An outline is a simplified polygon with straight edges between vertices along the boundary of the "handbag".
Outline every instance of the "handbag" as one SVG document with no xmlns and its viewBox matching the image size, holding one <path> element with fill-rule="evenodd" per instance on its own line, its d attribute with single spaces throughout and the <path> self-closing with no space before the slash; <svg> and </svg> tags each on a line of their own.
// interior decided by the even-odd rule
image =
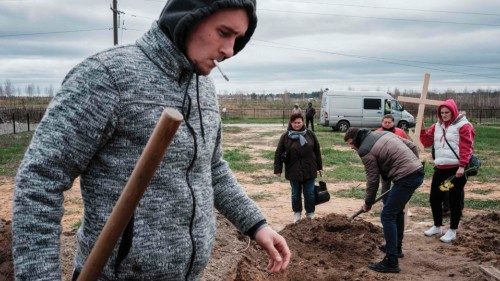
<svg viewBox="0 0 500 281">
<path fill-rule="evenodd" d="M 321 204 L 329 201 L 330 199 L 330 195 L 327 189 L 326 184 L 327 183 L 322 180 L 320 180 L 316 186 L 315 184 L 315 191 L 314 189 L 315 195 L 315 205 Z M 320 176 L 322 179 L 322 175 L 320 170 Z"/>
<path fill-rule="evenodd" d="M 478 173 L 479 169 L 481 165 L 481 161 L 479 159 L 476 155 L 472 154 L 469 160 L 468 164 L 465 168 L 465 175 L 468 176 L 476 176 Z M 454 150 L 449 143 L 446 137 L 444 129 L 443 130 L 443 136 L 447 144 L 450 148 L 453 153 L 457 158 L 458 159 L 460 159 L 456 152 Z"/>
</svg>

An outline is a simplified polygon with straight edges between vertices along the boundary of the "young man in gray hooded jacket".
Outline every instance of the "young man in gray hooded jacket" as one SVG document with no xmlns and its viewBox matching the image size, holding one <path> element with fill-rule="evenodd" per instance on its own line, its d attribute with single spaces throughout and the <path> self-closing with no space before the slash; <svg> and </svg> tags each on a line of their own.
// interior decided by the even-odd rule
<svg viewBox="0 0 500 281">
<path fill-rule="evenodd" d="M 221 61 L 238 53 L 247 44 L 255 29 L 257 21 L 255 0 L 221 0 L 217 1 L 169 0 L 159 19 L 135 44 L 113 48 L 90 57 L 71 70 L 65 78 L 61 88 L 51 103 L 33 138 L 16 177 L 13 216 L 13 251 L 16 280 L 61 280 L 60 253 L 61 220 L 63 213 L 63 191 L 68 190 L 79 175 L 84 206 L 84 217 L 76 235 L 75 278 L 81 269 L 165 107 L 179 109 L 184 118 L 165 156 L 125 231 L 102 272 L 100 280 L 196 280 L 200 278 L 210 256 L 215 236 L 214 207 L 234 224 L 239 230 L 253 238 L 269 255 L 268 271 L 277 272 L 286 268 L 290 259 L 290 252 L 284 238 L 269 227 L 257 205 L 249 199 L 222 158 L 220 116 L 212 80 L 207 76 L 214 67 L 214 60 Z"/>
</svg>

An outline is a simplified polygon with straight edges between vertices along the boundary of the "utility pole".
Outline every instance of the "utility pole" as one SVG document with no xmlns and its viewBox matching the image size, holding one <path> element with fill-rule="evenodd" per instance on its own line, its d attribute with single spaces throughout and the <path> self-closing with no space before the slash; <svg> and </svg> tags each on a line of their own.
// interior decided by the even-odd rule
<svg viewBox="0 0 500 281">
<path fill-rule="evenodd" d="M 117 45 L 118 43 L 118 13 L 117 0 L 113 0 L 113 9 L 112 7 L 113 15 L 113 27 L 114 41 L 114 45 Z"/>
</svg>

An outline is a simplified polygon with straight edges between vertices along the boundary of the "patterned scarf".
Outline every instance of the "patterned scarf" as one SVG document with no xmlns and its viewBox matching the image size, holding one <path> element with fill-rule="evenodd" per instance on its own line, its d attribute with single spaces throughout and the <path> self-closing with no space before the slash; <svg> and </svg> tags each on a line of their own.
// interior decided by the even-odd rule
<svg viewBox="0 0 500 281">
<path fill-rule="evenodd" d="M 307 141 L 304 136 L 306 135 L 307 131 L 307 129 L 302 130 L 304 131 L 300 131 L 290 130 L 288 132 L 288 137 L 291 139 L 299 139 L 301 146 L 304 146 L 307 142 Z"/>
</svg>

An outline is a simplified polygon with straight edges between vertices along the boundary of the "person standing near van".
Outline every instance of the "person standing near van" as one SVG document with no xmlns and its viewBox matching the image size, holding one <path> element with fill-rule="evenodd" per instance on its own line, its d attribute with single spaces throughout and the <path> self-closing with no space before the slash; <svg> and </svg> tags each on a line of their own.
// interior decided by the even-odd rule
<svg viewBox="0 0 500 281">
<path fill-rule="evenodd" d="M 405 131 L 401 129 L 396 127 L 394 122 L 394 118 L 392 114 L 387 114 L 383 116 L 381 124 L 381 127 L 376 130 L 379 131 L 388 131 L 393 133 L 404 139 L 410 140 L 409 136 L 405 133 Z"/>
<path fill-rule="evenodd" d="M 315 202 L 314 183 L 317 176 L 317 171 L 322 171 L 322 161 L 320 149 L 320 145 L 314 133 L 306 128 L 304 124 L 304 118 L 301 113 L 291 114 L 287 131 L 281 135 L 275 154 L 274 163 L 274 175 L 281 176 L 284 162 L 285 166 L 285 178 L 290 181 L 292 193 L 292 209 L 294 213 L 294 223 L 296 223 L 301 219 L 302 207 L 302 203 L 301 192 L 304 196 L 304 205 L 306 212 L 306 218 L 313 219 L 315 215 Z"/>
<path fill-rule="evenodd" d="M 311 130 L 314 131 L 314 117 L 316 113 L 315 109 L 312 107 L 312 103 L 310 102 L 308 103 L 308 107 L 306 110 L 306 128 L 310 129 L 309 128 L 309 124 L 311 124 Z"/>
</svg>

